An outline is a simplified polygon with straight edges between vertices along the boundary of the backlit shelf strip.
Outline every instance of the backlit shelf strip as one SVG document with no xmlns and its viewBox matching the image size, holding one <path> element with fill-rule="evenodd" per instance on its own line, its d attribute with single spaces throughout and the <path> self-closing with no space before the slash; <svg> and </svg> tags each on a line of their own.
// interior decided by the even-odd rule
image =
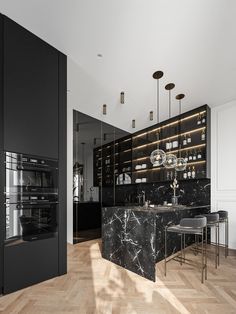
<svg viewBox="0 0 236 314">
<path fill-rule="evenodd" d="M 157 131 L 168 127 L 179 123 L 183 121 L 185 121 L 194 117 L 198 116 L 200 113 L 200 115 L 207 112 L 205 111 L 207 110 L 205 110 L 187 117 L 180 120 L 177 120 L 168 124 L 162 126 L 149 131 L 144 132 L 135 136 L 132 137 L 135 138 L 140 137 L 146 134 L 152 133 Z"/>
<path fill-rule="evenodd" d="M 144 144 L 140 146 L 134 147 L 133 150 L 141 149 L 142 148 L 163 142 L 169 141 L 169 140 L 177 138 L 180 136 L 183 136 L 188 134 L 192 134 L 203 130 L 207 128 L 206 127 L 202 127 L 188 132 L 186 132 L 172 136 L 161 140 L 156 141 L 146 144 Z"/>
<path fill-rule="evenodd" d="M 177 150 L 171 150 L 167 152 L 167 154 L 170 153 L 176 153 L 185 151 L 189 150 L 193 150 L 199 148 L 205 147 L 207 145 L 205 144 L 201 144 L 199 145 L 192 146 L 190 147 L 184 148 Z M 145 156 L 147 157 L 142 157 L 134 159 L 131 161 L 135 162 L 147 159 L 150 159 L 150 156 Z"/>
<path fill-rule="evenodd" d="M 114 144 L 113 145 L 118 145 L 126 142 L 131 140 L 131 138 L 128 138 L 128 139 L 121 141 L 117 142 Z M 103 149 L 107 149 L 111 147 L 112 145 L 110 144 L 107 145 L 109 146 L 104 146 Z M 101 147 L 100 149 L 97 150 L 100 151 L 101 151 Z"/>
<path fill-rule="evenodd" d="M 150 171 L 156 171 L 161 170 L 166 168 L 163 167 L 154 167 L 151 169 L 147 169 L 133 170 L 134 175 L 136 173 L 140 173 Z M 206 163 L 205 159 L 204 161 L 199 161 L 188 163 L 187 164 L 187 168 L 190 165 L 202 164 Z M 171 170 L 170 168 L 169 170 Z"/>
<path fill-rule="evenodd" d="M 131 148 L 120 152 L 121 153 L 125 153 L 131 151 Z"/>
</svg>

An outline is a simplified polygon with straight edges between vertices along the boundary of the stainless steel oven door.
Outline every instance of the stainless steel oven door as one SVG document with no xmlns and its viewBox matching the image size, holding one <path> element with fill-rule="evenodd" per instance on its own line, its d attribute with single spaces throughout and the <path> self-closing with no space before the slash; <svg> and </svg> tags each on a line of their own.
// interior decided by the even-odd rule
<svg viewBox="0 0 236 314">
<path fill-rule="evenodd" d="M 56 194 L 58 191 L 58 170 L 56 166 L 57 162 L 49 161 L 45 161 L 42 165 L 39 159 L 33 159 L 29 157 L 25 157 L 21 154 L 11 153 L 7 152 L 5 161 L 6 171 L 6 188 L 5 186 L 6 197 L 9 198 L 10 203 L 16 202 L 20 195 L 27 193 L 43 193 L 41 194 L 49 193 Z M 36 163 L 32 161 L 32 160 L 38 161 Z"/>
<path fill-rule="evenodd" d="M 6 203 L 6 230 L 5 237 L 6 243 L 18 243 L 24 241 L 32 241 L 41 239 L 46 238 L 55 237 L 57 233 L 58 223 L 58 203 L 56 202 L 45 204 L 24 204 L 20 203 L 18 204 L 14 204 Z"/>
</svg>

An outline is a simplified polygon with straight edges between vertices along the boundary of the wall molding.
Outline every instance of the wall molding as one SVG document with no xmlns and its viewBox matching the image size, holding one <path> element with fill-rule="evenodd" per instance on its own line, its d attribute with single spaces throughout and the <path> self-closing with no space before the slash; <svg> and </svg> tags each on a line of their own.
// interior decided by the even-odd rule
<svg viewBox="0 0 236 314">
<path fill-rule="evenodd" d="M 232 144 L 232 148 L 225 146 L 229 143 L 234 143 L 235 125 L 232 121 L 232 109 L 236 109 L 236 100 L 230 102 L 220 106 L 212 108 L 211 113 L 211 178 L 211 203 L 212 211 L 223 210 L 227 210 L 229 214 L 229 245 L 230 249 L 236 249 L 236 235 L 234 231 L 236 228 L 236 186 L 233 173 L 228 171 L 229 167 L 223 163 L 221 154 L 223 154 L 225 149 L 228 155 L 231 149 L 233 155 L 235 148 Z M 222 229 L 220 236 L 224 242 L 224 233 Z M 227 129 L 223 129 L 226 124 Z"/>
</svg>

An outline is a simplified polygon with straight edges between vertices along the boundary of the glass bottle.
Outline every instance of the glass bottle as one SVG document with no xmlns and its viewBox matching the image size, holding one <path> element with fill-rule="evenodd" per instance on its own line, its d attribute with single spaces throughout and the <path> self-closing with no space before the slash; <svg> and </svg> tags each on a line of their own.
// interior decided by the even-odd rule
<svg viewBox="0 0 236 314">
<path fill-rule="evenodd" d="M 203 129 L 201 135 L 201 140 L 204 141 L 205 141 L 206 138 L 205 129 Z"/>
<path fill-rule="evenodd" d="M 187 138 L 187 144 L 190 144 L 192 141 L 190 133 Z"/>
<path fill-rule="evenodd" d="M 201 125 L 202 122 L 201 115 L 199 112 L 197 120 L 197 125 Z"/>
<path fill-rule="evenodd" d="M 192 161 L 193 159 L 192 151 L 189 152 L 188 161 Z"/>
<path fill-rule="evenodd" d="M 191 175 L 193 179 L 196 177 L 196 173 L 194 165 L 192 168 L 192 172 Z"/>
<path fill-rule="evenodd" d="M 187 175 L 188 179 L 190 179 L 192 174 L 190 166 L 189 165 Z"/>
<path fill-rule="evenodd" d="M 187 163 L 188 161 L 188 152 L 186 151 L 184 159 Z"/>
<path fill-rule="evenodd" d="M 205 124 L 206 120 L 206 118 L 205 113 L 202 114 L 201 123 L 204 124 Z"/>
<path fill-rule="evenodd" d="M 193 157 L 193 161 L 196 161 L 197 159 L 197 155 L 196 150 L 194 150 Z"/>
<path fill-rule="evenodd" d="M 183 179 L 187 179 L 188 175 L 187 176 L 187 171 L 186 168 L 183 174 Z"/>
<path fill-rule="evenodd" d="M 202 159 L 202 153 L 200 149 L 198 150 L 197 159 Z"/>
<path fill-rule="evenodd" d="M 186 146 L 187 144 L 187 138 L 185 133 L 183 141 L 183 146 Z"/>
</svg>

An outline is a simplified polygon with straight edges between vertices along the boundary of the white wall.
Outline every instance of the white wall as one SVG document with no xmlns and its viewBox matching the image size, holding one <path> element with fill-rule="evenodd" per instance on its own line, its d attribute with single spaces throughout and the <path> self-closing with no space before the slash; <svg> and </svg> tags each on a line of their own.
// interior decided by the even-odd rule
<svg viewBox="0 0 236 314">
<path fill-rule="evenodd" d="M 229 247 L 232 249 L 236 249 L 236 162 L 236 106 L 236 100 L 235 100 L 220 106 L 216 107 L 212 109 L 211 134 L 211 193 L 212 211 L 217 210 L 227 210 L 229 213 Z M 221 240 L 224 241 L 224 232 L 221 232 Z"/>
</svg>

